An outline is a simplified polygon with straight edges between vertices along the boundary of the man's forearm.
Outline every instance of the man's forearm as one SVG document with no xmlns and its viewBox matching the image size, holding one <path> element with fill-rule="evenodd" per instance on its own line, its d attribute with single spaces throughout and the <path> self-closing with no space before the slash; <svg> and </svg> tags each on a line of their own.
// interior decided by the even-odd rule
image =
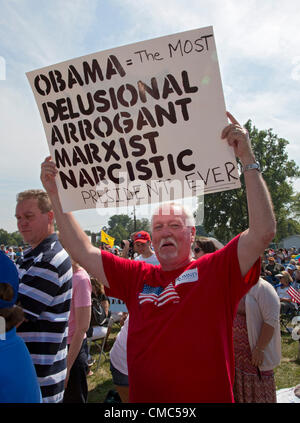
<svg viewBox="0 0 300 423">
<path fill-rule="evenodd" d="M 248 271 L 272 240 L 275 234 L 276 228 L 276 224 L 273 211 L 271 199 L 267 188 L 261 174 L 256 170 L 245 171 L 245 180 L 247 192 L 248 213 L 249 221 L 249 228 L 245 231 L 242 234 L 239 241 L 238 254 L 240 267 L 242 275 L 245 276 Z"/>
<path fill-rule="evenodd" d="M 89 238 L 82 229 L 79 224 L 71 213 L 63 213 L 58 195 L 54 194 L 49 195 L 52 204 L 55 217 L 59 232 L 59 237 L 63 246 L 70 255 L 73 260 L 78 263 L 91 275 L 100 280 L 106 287 L 110 287 L 103 269 L 101 250 L 93 246 L 90 241 Z"/>
<path fill-rule="evenodd" d="M 256 170 L 247 170 L 244 174 L 247 196 L 249 223 L 249 231 L 253 232 L 258 241 L 265 245 L 266 248 L 275 235 L 276 229 L 276 223 L 271 198 L 265 182 L 260 172 Z"/>
<path fill-rule="evenodd" d="M 109 287 L 108 281 L 104 272 L 101 253 L 100 249 L 93 246 L 87 236 L 71 213 L 63 213 L 55 180 L 58 171 L 50 156 L 48 156 L 42 164 L 41 167 L 41 180 L 45 189 L 47 192 L 51 201 L 56 221 L 60 234 L 60 238 L 63 245 L 70 255 L 73 260 L 81 265 L 86 271 L 97 279 L 101 280 L 105 286 Z"/>
<path fill-rule="evenodd" d="M 244 277 L 250 268 L 267 247 L 274 237 L 276 232 L 276 224 L 272 202 L 268 189 L 261 173 L 255 169 L 244 171 L 244 176 L 246 188 L 248 212 L 249 227 L 240 237 L 238 254 L 239 258 L 240 268 Z M 250 151 L 240 159 L 242 163 L 243 167 L 256 161 L 252 151 Z"/>
</svg>

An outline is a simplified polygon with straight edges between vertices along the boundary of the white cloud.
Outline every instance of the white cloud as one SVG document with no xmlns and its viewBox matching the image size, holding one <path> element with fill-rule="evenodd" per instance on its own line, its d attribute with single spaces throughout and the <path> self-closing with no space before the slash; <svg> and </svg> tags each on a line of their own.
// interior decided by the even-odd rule
<svg viewBox="0 0 300 423">
<path fill-rule="evenodd" d="M 141 2 L 136 0 L 122 0 L 122 6 L 130 9 L 131 20 L 136 22 L 136 28 L 140 30 L 140 25 L 148 22 L 146 30 L 163 33 L 172 30 L 178 30 L 182 31 L 205 26 L 214 25 L 217 41 L 223 51 L 232 57 L 239 55 L 249 58 L 266 60 L 270 57 L 294 55 L 298 48 L 300 3 L 296 0 L 283 3 L 278 0 L 263 2 L 259 0 L 228 0 L 221 2 L 217 0 L 204 1 L 193 0 L 186 3 L 179 0 L 145 0 Z"/>
<path fill-rule="evenodd" d="M 45 1 L 30 0 L 26 1 L 12 0 L 4 2 L 1 12 L 5 17 L 0 27 L 0 32 L 1 42 L 14 57 L 16 61 L 20 60 L 20 53 L 23 52 L 21 61 L 25 59 L 27 65 L 30 63 L 33 68 L 46 66 L 55 62 L 65 60 L 76 55 L 81 48 L 84 48 L 85 36 L 96 17 L 94 13 L 97 4 L 97 0 L 89 0 L 88 5 L 85 0 L 52 0 L 51 2 Z"/>
</svg>

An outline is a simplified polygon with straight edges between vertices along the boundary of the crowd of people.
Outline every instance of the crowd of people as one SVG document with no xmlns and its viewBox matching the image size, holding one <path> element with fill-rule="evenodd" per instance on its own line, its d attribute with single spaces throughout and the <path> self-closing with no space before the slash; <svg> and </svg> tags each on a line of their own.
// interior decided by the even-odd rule
<svg viewBox="0 0 300 423">
<path fill-rule="evenodd" d="M 123 402 L 178 403 L 276 402 L 274 369 L 280 362 L 280 330 L 279 326 L 280 302 L 285 303 L 283 291 L 288 295 L 286 282 L 298 292 L 299 276 L 298 251 L 266 250 L 274 237 L 276 225 L 271 199 L 266 185 L 255 161 L 247 131 L 228 113 L 230 124 L 222 131 L 222 137 L 233 149 L 243 165 L 248 201 L 249 228 L 225 245 L 213 238 L 197 238 L 194 218 L 191 211 L 177 203 L 160 204 L 152 216 L 151 233 L 140 231 L 132 235 L 135 254 L 129 256 L 129 242 L 125 240 L 123 249 L 100 249 L 92 244 L 71 213 L 63 213 L 55 180 L 57 169 L 49 156 L 41 166 L 41 179 L 45 190 L 27 190 L 17 195 L 16 216 L 19 231 L 29 247 L 15 262 L 4 252 L 0 253 L 7 269 L 15 268 L 12 278 L 6 277 L 1 266 L 0 315 L 5 318 L 6 326 L 0 344 L 2 385 L 13 386 L 28 373 L 32 382 L 30 394 L 23 384 L 5 394 L 0 390 L 0 402 L 87 402 L 88 347 L 87 338 L 91 323 L 93 296 L 102 295 L 103 308 L 109 297 L 120 298 L 126 305 L 129 313 L 110 353 L 112 379 Z M 27 347 L 24 357 L 24 368 L 17 373 L 3 371 L 8 360 L 6 348 L 8 340 L 16 353 Z M 8 317 L 20 308 L 21 313 L 14 321 Z M 95 281 L 101 282 L 104 291 L 95 290 Z M 54 231 L 54 216 L 59 232 Z M 177 360 L 187 353 L 189 359 Z M 106 318 L 110 308 L 106 303 Z"/>
<path fill-rule="evenodd" d="M 14 262 L 19 258 L 23 258 L 23 246 L 14 247 L 12 246 L 8 246 L 8 247 L 1 243 L 0 250 L 1 251 L 6 255 Z"/>
</svg>

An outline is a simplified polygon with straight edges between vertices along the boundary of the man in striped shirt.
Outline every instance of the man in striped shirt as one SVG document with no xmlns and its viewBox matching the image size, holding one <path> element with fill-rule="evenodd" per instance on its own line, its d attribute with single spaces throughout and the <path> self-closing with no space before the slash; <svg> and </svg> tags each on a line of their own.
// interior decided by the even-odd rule
<svg viewBox="0 0 300 423">
<path fill-rule="evenodd" d="M 28 190 L 17 195 L 16 215 L 18 228 L 25 242 L 29 244 L 30 248 L 24 252 L 24 257 L 18 259 L 17 264 L 20 279 L 19 290 L 19 299 L 25 315 L 25 320 L 18 329 L 18 333 L 25 341 L 35 366 L 42 393 L 44 403 L 61 402 L 63 398 L 66 368 L 68 324 L 72 291 L 72 270 L 71 261 L 67 253 L 61 245 L 54 230 L 54 215 L 48 194 L 41 190 Z"/>
</svg>

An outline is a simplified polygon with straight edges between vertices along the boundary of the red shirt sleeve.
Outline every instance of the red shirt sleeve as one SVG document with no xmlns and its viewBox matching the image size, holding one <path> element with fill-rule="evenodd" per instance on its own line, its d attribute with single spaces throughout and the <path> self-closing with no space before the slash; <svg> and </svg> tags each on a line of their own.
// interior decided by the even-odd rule
<svg viewBox="0 0 300 423">
<path fill-rule="evenodd" d="M 260 256 L 249 270 L 245 277 L 242 276 L 238 259 L 238 245 L 240 234 L 234 238 L 223 248 L 212 254 L 212 260 L 210 264 L 211 266 L 215 267 L 216 271 L 217 279 L 221 281 L 225 279 L 227 283 L 223 285 L 225 290 L 224 294 L 231 300 L 230 302 L 234 305 L 238 303 L 243 296 L 256 284 L 260 276 L 261 264 Z"/>
</svg>

